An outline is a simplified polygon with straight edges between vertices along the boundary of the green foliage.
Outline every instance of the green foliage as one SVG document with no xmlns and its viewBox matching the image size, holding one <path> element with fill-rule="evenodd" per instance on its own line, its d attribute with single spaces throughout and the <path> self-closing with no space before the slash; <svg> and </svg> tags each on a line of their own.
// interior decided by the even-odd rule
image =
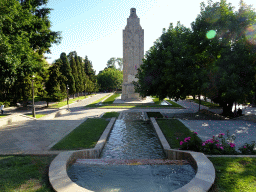
<svg viewBox="0 0 256 192">
<path fill-rule="evenodd" d="M 163 33 L 146 54 L 146 56 L 137 74 L 138 82 L 134 82 L 136 92 L 139 92 L 142 97 L 149 95 L 156 95 L 161 100 L 167 97 L 177 99 L 184 99 L 188 95 L 202 95 L 206 96 L 223 107 L 223 114 L 229 114 L 235 101 L 242 103 L 256 94 L 255 78 L 256 70 L 255 54 L 256 48 L 255 29 L 256 15 L 252 8 L 241 2 L 239 11 L 235 12 L 232 6 L 224 0 L 215 3 L 209 1 L 207 7 L 203 2 L 201 5 L 201 12 L 192 24 L 192 30 L 183 26 L 178 22 L 175 28 L 171 24 L 168 30 L 163 29 Z M 211 37 L 208 33 L 212 33 Z"/>
<path fill-rule="evenodd" d="M 50 9 L 46 8 L 38 8 L 42 5 L 46 4 L 46 1 L 25 1 L 21 4 L 16 0 L 2 0 L 0 3 L 0 53 L 1 51 L 0 60 L 0 96 L 1 100 L 6 100 L 15 103 L 18 101 L 23 100 L 25 105 L 26 105 L 27 98 L 31 96 L 31 78 L 33 74 L 38 78 L 43 75 L 41 73 L 44 66 L 43 54 L 48 51 L 52 43 L 59 43 L 61 38 L 58 32 L 54 32 L 50 30 L 50 22 L 48 16 L 50 13 Z M 35 86 L 38 86 L 43 83 L 35 84 Z"/>
<path fill-rule="evenodd" d="M 60 60 L 62 61 L 60 67 L 60 72 L 61 72 L 63 76 L 65 76 L 67 80 L 64 82 L 67 86 L 69 89 L 69 94 L 73 94 L 76 93 L 75 82 L 75 80 L 72 74 L 72 70 L 70 66 L 70 64 L 66 55 L 67 54 L 63 52 L 60 56 Z"/>
<path fill-rule="evenodd" d="M 98 84 L 100 85 L 100 89 L 103 91 L 108 90 L 113 90 L 120 89 L 122 85 L 123 79 L 123 73 L 120 71 L 114 68 L 106 68 L 102 73 L 98 74 L 97 80 L 98 78 Z"/>
</svg>

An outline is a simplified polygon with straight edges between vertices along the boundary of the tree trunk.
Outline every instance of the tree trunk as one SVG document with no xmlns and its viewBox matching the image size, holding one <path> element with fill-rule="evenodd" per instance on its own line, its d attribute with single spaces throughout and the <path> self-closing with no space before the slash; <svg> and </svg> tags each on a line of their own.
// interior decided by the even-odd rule
<svg viewBox="0 0 256 192">
<path fill-rule="evenodd" d="M 47 107 L 49 107 L 49 101 L 47 101 Z"/>
<path fill-rule="evenodd" d="M 195 95 L 193 95 L 193 99 L 195 100 Z"/>
<path fill-rule="evenodd" d="M 200 95 L 199 96 L 199 113 L 200 111 L 201 100 Z"/>
<path fill-rule="evenodd" d="M 223 104 L 223 115 L 231 115 L 232 113 L 233 101 L 229 101 L 231 102 L 227 102 Z"/>
</svg>

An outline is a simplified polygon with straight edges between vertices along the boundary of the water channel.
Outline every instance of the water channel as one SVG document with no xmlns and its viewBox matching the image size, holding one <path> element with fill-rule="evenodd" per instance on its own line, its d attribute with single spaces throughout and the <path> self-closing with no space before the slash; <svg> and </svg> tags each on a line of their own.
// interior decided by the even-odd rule
<svg viewBox="0 0 256 192">
<path fill-rule="evenodd" d="M 68 174 L 72 181 L 89 190 L 100 192 L 114 192 L 112 191 L 124 192 L 151 191 L 158 192 L 172 191 L 181 187 L 188 183 L 195 175 L 194 169 L 189 165 L 176 165 L 165 163 L 156 163 L 153 161 L 163 161 L 166 157 L 164 152 L 158 139 L 154 128 L 149 121 L 145 121 L 142 112 L 137 113 L 124 113 L 121 119 L 116 120 L 116 121 L 105 146 L 102 151 L 100 159 L 96 160 L 77 160 L 68 170 Z M 139 164 L 127 164 L 127 162 L 138 159 L 151 161 L 151 162 Z M 109 163 L 112 159 L 113 163 Z M 117 162 L 118 159 L 121 162 Z"/>
</svg>

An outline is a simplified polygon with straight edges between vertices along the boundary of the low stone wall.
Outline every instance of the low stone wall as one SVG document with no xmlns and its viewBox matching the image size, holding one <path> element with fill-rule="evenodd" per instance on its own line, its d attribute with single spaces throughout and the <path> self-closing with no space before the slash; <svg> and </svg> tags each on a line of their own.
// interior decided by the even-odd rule
<svg viewBox="0 0 256 192">
<path fill-rule="evenodd" d="M 79 186 L 70 179 L 67 174 L 67 170 L 69 166 L 73 164 L 76 160 L 77 159 L 96 159 L 100 157 L 100 154 L 102 150 L 106 143 L 108 137 L 112 129 L 115 122 L 116 118 L 111 118 L 111 119 L 108 125 L 98 141 L 96 145 L 93 149 L 88 149 L 75 151 L 63 152 L 58 155 L 52 162 L 49 168 L 49 179 L 51 184 L 55 191 L 60 192 L 69 192 L 73 191 L 78 192 L 91 192 L 91 191 Z"/>
<path fill-rule="evenodd" d="M 195 176 L 189 183 L 182 187 L 174 191 L 175 192 L 187 192 L 191 191 L 202 192 L 206 192 L 210 189 L 213 184 L 215 180 L 215 169 L 211 161 L 202 153 L 190 151 L 179 150 L 171 149 L 168 142 L 167 141 L 162 132 L 155 119 L 155 118 L 151 117 L 150 119 L 155 129 L 162 146 L 168 159 L 175 160 L 185 160 L 189 161 L 191 165 L 196 172 Z"/>
</svg>

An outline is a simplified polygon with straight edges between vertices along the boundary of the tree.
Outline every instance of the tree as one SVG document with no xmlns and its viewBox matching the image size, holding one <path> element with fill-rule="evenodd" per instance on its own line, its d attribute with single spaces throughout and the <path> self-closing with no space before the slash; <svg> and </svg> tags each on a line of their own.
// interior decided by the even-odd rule
<svg viewBox="0 0 256 192">
<path fill-rule="evenodd" d="M 106 65 L 108 66 L 105 68 L 110 68 L 111 67 L 119 70 L 122 71 L 123 69 L 123 59 L 121 58 L 117 58 L 113 57 L 108 60 Z M 116 67 L 116 63 L 115 65 L 116 61 L 119 67 L 117 68 Z"/>
<path fill-rule="evenodd" d="M 0 83 L 1 89 L 0 94 L 0 98 L 4 100 L 9 100 L 15 103 L 19 100 L 24 100 L 23 105 L 27 106 L 27 101 L 32 91 L 28 91 L 31 87 L 31 79 L 32 75 L 36 75 L 43 67 L 43 53 L 48 52 L 52 43 L 59 43 L 61 39 L 58 32 L 52 32 L 50 29 L 50 22 L 48 18 L 51 9 L 39 9 L 39 6 L 44 4 L 48 1 L 24 1 L 20 4 L 17 0 L 2 0 L 0 3 L 0 36 L 1 40 L 0 45 Z"/>
<path fill-rule="evenodd" d="M 117 67 L 115 65 L 116 59 L 117 58 L 113 57 L 108 60 L 106 66 L 107 64 L 107 68 L 111 66 L 113 66 L 115 68 Z"/>
<path fill-rule="evenodd" d="M 61 64 L 62 66 L 61 60 L 56 60 L 48 70 L 49 72 L 49 76 L 46 82 L 46 86 L 47 96 L 45 94 L 44 100 L 48 101 L 47 102 L 47 106 L 49 101 L 60 101 L 66 97 L 66 94 L 65 83 L 67 80 L 67 78 L 61 74 L 63 73 L 60 72 Z"/>
<path fill-rule="evenodd" d="M 194 70 L 195 70 L 193 58 L 191 54 L 192 46 L 188 42 L 191 35 L 191 31 L 187 28 L 182 25 L 178 22 L 176 27 L 174 29 L 171 23 L 167 32 L 164 28 L 162 35 L 154 44 L 146 54 L 145 59 L 143 59 L 143 63 L 138 70 L 136 77 L 138 78 L 138 82 L 134 82 L 136 92 L 140 93 L 140 96 L 145 97 L 148 95 L 158 96 L 161 100 L 168 96 L 177 100 L 180 98 L 184 98 L 194 89 L 191 83 L 194 77 Z"/>
<path fill-rule="evenodd" d="M 255 93 L 255 76 L 256 72 L 255 59 L 255 50 L 256 41 L 252 38 L 248 38 L 248 34 L 251 26 L 254 26 L 256 19 L 256 14 L 252 9 L 241 1 L 239 12 L 234 12 L 231 4 L 227 4 L 225 0 L 221 0 L 221 2 L 214 3 L 210 0 L 207 7 L 203 2 L 201 5 L 201 13 L 192 24 L 192 31 L 179 24 L 174 28 L 170 25 L 168 31 L 163 30 L 163 34 L 148 51 L 144 60 L 137 74 L 138 82 L 134 82 L 135 89 L 141 96 L 152 95 L 158 96 L 162 99 L 167 96 L 177 99 L 182 99 L 191 94 L 206 95 L 215 102 L 220 104 L 223 108 L 223 113 L 228 116 L 231 112 L 232 106 L 235 101 L 244 102 L 248 96 Z"/>
<path fill-rule="evenodd" d="M 65 85 L 68 86 L 69 86 L 69 94 L 75 94 L 76 90 L 75 86 L 75 82 L 74 78 L 72 74 L 72 70 L 69 63 L 68 59 L 66 55 L 67 54 L 63 52 L 62 54 L 61 52 L 60 59 L 62 62 L 61 61 L 60 72 L 63 73 L 61 74 L 65 76 L 67 80 L 65 81 Z"/>
<path fill-rule="evenodd" d="M 245 5 L 241 0 L 239 12 L 234 12 L 233 7 L 224 0 L 219 3 L 213 3 L 210 0 L 208 7 L 201 3 L 201 13 L 193 24 L 192 27 L 194 34 L 198 36 L 196 45 L 198 54 L 202 54 L 206 52 L 211 53 L 213 57 L 211 67 L 208 67 L 208 75 L 209 79 L 207 93 L 210 98 L 215 102 L 220 104 L 223 108 L 223 113 L 229 115 L 231 112 L 233 104 L 236 101 L 244 102 L 247 96 L 250 94 L 255 83 L 254 79 L 255 73 L 255 64 L 252 59 L 255 58 L 255 50 L 252 42 L 247 38 L 248 28 L 256 22 L 256 15 L 250 7 Z M 212 33 L 216 36 L 209 37 L 208 33 Z M 203 32 L 198 34 L 199 29 Z"/>
<path fill-rule="evenodd" d="M 108 90 L 115 90 L 121 88 L 123 81 L 123 73 L 120 71 L 114 68 L 108 68 L 104 70 L 103 71 L 103 72 L 99 74 L 98 75 L 97 80 L 98 78 L 98 84 L 100 85 L 100 89 L 103 91 Z"/>
<path fill-rule="evenodd" d="M 80 89 L 81 85 L 81 81 L 79 81 L 79 77 L 78 76 L 80 72 L 78 74 L 77 64 L 75 60 L 75 58 L 77 55 L 75 51 L 74 52 L 70 52 L 68 56 L 67 56 L 69 60 L 70 66 L 72 70 L 72 76 L 74 77 L 75 85 L 75 89 L 78 93 L 78 97 L 79 96 L 79 92 L 81 88 Z M 75 97 L 75 93 L 73 93 L 73 98 Z"/>
<path fill-rule="evenodd" d="M 84 69 L 86 74 L 89 78 L 89 80 L 87 80 L 86 87 L 87 92 L 91 93 L 91 92 L 95 91 L 96 92 L 98 88 L 97 82 L 97 78 L 95 74 L 95 70 L 93 70 L 92 62 L 88 60 L 88 58 L 89 57 L 85 56 L 84 63 Z M 92 89 L 92 91 L 88 91 L 88 89 Z"/>
</svg>

